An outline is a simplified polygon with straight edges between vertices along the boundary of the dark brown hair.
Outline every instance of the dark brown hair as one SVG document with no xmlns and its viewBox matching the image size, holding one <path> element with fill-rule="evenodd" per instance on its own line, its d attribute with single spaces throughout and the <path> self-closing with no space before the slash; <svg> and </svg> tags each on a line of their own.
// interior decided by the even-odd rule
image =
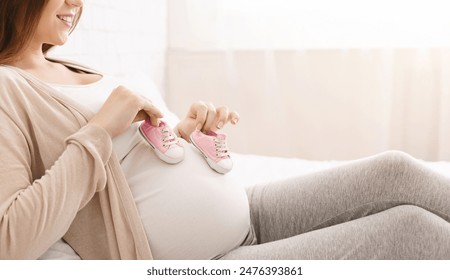
<svg viewBox="0 0 450 280">
<path fill-rule="evenodd" d="M 42 13 L 48 1 L 49 0 L 0 0 L 0 64 L 8 64 L 14 62 L 21 54 L 25 50 L 36 31 Z M 81 6 L 74 20 L 74 23 L 70 31 L 71 33 L 77 24 L 81 15 L 82 9 Z M 44 54 L 54 45 L 44 44 L 42 47 Z"/>
</svg>

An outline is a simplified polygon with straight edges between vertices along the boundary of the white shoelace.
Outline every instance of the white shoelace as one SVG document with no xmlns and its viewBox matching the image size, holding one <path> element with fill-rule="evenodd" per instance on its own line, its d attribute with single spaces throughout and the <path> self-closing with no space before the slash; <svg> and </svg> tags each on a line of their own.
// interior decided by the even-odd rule
<svg viewBox="0 0 450 280">
<path fill-rule="evenodd" d="M 162 132 L 162 136 L 163 146 L 165 147 L 169 147 L 169 149 L 172 145 L 176 145 L 179 143 L 179 139 L 166 127 L 165 127 L 160 131 Z"/>
<path fill-rule="evenodd" d="M 214 139 L 216 150 L 216 156 L 221 158 L 229 156 L 229 152 L 227 146 L 226 141 L 221 139 L 215 138 Z"/>
</svg>

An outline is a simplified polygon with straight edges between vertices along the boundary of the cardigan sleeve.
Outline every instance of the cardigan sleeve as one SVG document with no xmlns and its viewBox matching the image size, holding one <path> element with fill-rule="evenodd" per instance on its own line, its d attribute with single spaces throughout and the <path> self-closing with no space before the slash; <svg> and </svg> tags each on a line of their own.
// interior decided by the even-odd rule
<svg viewBox="0 0 450 280">
<path fill-rule="evenodd" d="M 0 107 L 0 253 L 0 259 L 36 259 L 65 234 L 77 213 L 95 194 L 106 186 L 106 176 L 105 165 L 112 154 L 112 142 L 108 132 L 97 126 L 88 124 L 66 139 L 64 151 L 49 169 L 38 179 L 32 179 L 31 162 L 31 150 L 32 144 L 16 123 Z"/>
</svg>

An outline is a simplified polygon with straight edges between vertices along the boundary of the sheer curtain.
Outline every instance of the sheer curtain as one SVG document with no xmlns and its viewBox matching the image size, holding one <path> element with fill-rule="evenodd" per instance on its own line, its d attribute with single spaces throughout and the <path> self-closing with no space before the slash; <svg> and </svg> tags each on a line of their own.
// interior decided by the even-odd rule
<svg viewBox="0 0 450 280">
<path fill-rule="evenodd" d="M 226 105 L 240 113 L 242 120 L 238 127 L 227 128 L 230 148 L 238 152 L 315 159 L 351 159 L 391 149 L 400 149 L 425 160 L 450 160 L 450 19 L 447 15 L 444 0 L 411 1 L 301 0 L 170 0 L 168 4 L 168 39 L 166 85 L 168 104 L 180 115 L 185 114 L 187 106 L 193 101 L 200 99 Z"/>
</svg>

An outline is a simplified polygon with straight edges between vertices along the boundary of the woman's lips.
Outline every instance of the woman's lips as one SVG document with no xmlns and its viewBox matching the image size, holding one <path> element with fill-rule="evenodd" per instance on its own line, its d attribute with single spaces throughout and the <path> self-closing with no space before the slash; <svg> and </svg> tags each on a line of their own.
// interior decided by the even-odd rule
<svg viewBox="0 0 450 280">
<path fill-rule="evenodd" d="M 71 27 L 72 27 L 74 16 L 75 15 L 57 15 L 58 20 L 59 19 L 70 28 Z"/>
</svg>

